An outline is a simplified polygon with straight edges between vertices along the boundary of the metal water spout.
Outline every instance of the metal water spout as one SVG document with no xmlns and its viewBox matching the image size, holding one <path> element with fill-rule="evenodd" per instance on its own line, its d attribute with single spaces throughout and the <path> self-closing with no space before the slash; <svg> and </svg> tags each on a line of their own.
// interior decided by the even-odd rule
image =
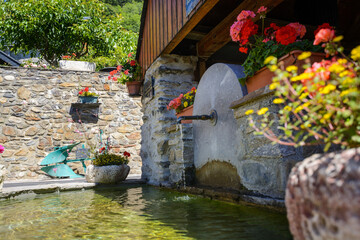
<svg viewBox="0 0 360 240">
<path fill-rule="evenodd" d="M 216 110 L 212 110 L 209 115 L 200 115 L 186 116 L 182 116 L 177 119 L 177 124 L 181 124 L 181 121 L 184 120 L 210 120 L 213 126 L 215 126 L 217 122 L 218 116 Z"/>
</svg>

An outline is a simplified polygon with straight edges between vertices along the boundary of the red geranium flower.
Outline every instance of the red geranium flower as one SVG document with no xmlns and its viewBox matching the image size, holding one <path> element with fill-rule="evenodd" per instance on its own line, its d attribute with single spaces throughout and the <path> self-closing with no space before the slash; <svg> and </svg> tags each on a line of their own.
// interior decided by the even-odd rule
<svg viewBox="0 0 360 240">
<path fill-rule="evenodd" d="M 84 92 L 82 91 L 83 90 L 79 91 L 79 95 L 80 95 Z"/>
<path fill-rule="evenodd" d="M 288 25 L 283 27 L 282 27 L 275 32 L 276 41 L 281 44 L 286 45 L 288 45 L 296 41 L 297 32 L 296 31 L 294 28 Z"/>
<path fill-rule="evenodd" d="M 85 87 L 84 91 L 87 92 L 89 91 L 89 87 Z"/>
<path fill-rule="evenodd" d="M 135 66 L 136 65 L 136 61 L 135 60 L 131 60 L 130 62 L 130 66 Z"/>
<path fill-rule="evenodd" d="M 247 54 L 248 50 L 248 48 L 242 47 L 240 47 L 239 50 L 241 52 Z"/>
<path fill-rule="evenodd" d="M 103 147 L 99 149 L 99 153 L 102 153 L 105 149 L 105 147 Z"/>
<path fill-rule="evenodd" d="M 122 154 L 126 157 L 130 157 L 130 153 L 126 151 Z"/>
<path fill-rule="evenodd" d="M 128 69 L 124 71 L 124 74 L 127 75 L 129 74 L 129 70 Z"/>
<path fill-rule="evenodd" d="M 323 24 L 318 26 L 318 28 L 314 31 L 314 35 L 316 36 L 318 32 L 322 29 L 328 29 L 333 30 L 333 29 L 332 25 L 331 27 L 329 23 L 323 23 Z"/>
</svg>

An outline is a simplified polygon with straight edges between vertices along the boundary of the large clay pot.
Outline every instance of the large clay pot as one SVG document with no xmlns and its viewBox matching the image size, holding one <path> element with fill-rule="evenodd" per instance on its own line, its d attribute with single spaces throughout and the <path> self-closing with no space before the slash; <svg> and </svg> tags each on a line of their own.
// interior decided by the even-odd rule
<svg viewBox="0 0 360 240">
<path fill-rule="evenodd" d="M 266 86 L 272 83 L 272 79 L 275 75 L 274 73 L 270 71 L 267 67 L 263 67 L 263 68 L 256 72 L 254 76 L 246 80 L 245 84 L 246 84 L 247 89 L 248 93 L 249 93 Z M 294 65 L 298 67 L 298 73 L 301 73 L 305 70 L 301 67 L 305 64 L 305 60 L 298 60 L 297 57 L 304 51 L 298 50 L 294 50 L 279 59 L 279 63 L 283 62 L 285 68 L 286 67 L 292 65 Z M 310 58 L 311 63 L 318 62 L 325 58 L 325 54 L 324 53 L 320 53 L 312 52 L 312 54 Z"/>
<path fill-rule="evenodd" d="M 126 82 L 126 87 L 127 85 L 128 92 L 130 96 L 139 96 L 140 90 L 142 83 L 143 82 L 137 81 L 132 81 L 130 82 Z"/>
<path fill-rule="evenodd" d="M 190 106 L 184 109 L 179 113 L 176 114 L 177 118 L 181 117 L 182 116 L 192 116 L 193 114 L 193 105 Z M 192 123 L 192 120 L 183 120 L 182 123 Z"/>
</svg>

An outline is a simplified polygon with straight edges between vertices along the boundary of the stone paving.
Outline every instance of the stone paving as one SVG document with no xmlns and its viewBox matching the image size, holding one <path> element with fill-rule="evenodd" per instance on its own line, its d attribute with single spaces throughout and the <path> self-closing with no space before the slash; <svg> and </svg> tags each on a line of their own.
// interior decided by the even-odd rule
<svg viewBox="0 0 360 240">
<path fill-rule="evenodd" d="M 100 186 L 94 183 L 89 183 L 83 178 L 78 178 L 76 179 L 62 179 L 40 180 L 23 180 L 5 181 L 3 187 L 2 192 L 0 192 L 0 199 L 5 198 L 14 197 L 23 194 L 34 194 L 49 193 L 53 192 L 75 190 L 88 189 Z M 126 180 L 116 185 L 131 184 L 142 184 L 146 182 L 141 179 L 141 175 L 135 174 L 128 176 Z"/>
</svg>

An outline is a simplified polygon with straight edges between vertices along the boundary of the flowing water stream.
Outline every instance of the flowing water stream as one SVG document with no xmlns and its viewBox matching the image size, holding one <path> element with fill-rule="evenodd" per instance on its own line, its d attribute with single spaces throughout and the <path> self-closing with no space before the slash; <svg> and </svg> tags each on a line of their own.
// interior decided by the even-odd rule
<svg viewBox="0 0 360 240">
<path fill-rule="evenodd" d="M 127 186 L 115 188 L 103 188 L 91 190 L 35 195 L 34 196 L 0 201 L 0 239 L 135 239 L 248 239 L 271 240 L 292 239 L 288 229 L 288 225 L 285 214 L 280 213 L 265 209 L 227 203 L 142 185 L 137 186 Z"/>
</svg>

